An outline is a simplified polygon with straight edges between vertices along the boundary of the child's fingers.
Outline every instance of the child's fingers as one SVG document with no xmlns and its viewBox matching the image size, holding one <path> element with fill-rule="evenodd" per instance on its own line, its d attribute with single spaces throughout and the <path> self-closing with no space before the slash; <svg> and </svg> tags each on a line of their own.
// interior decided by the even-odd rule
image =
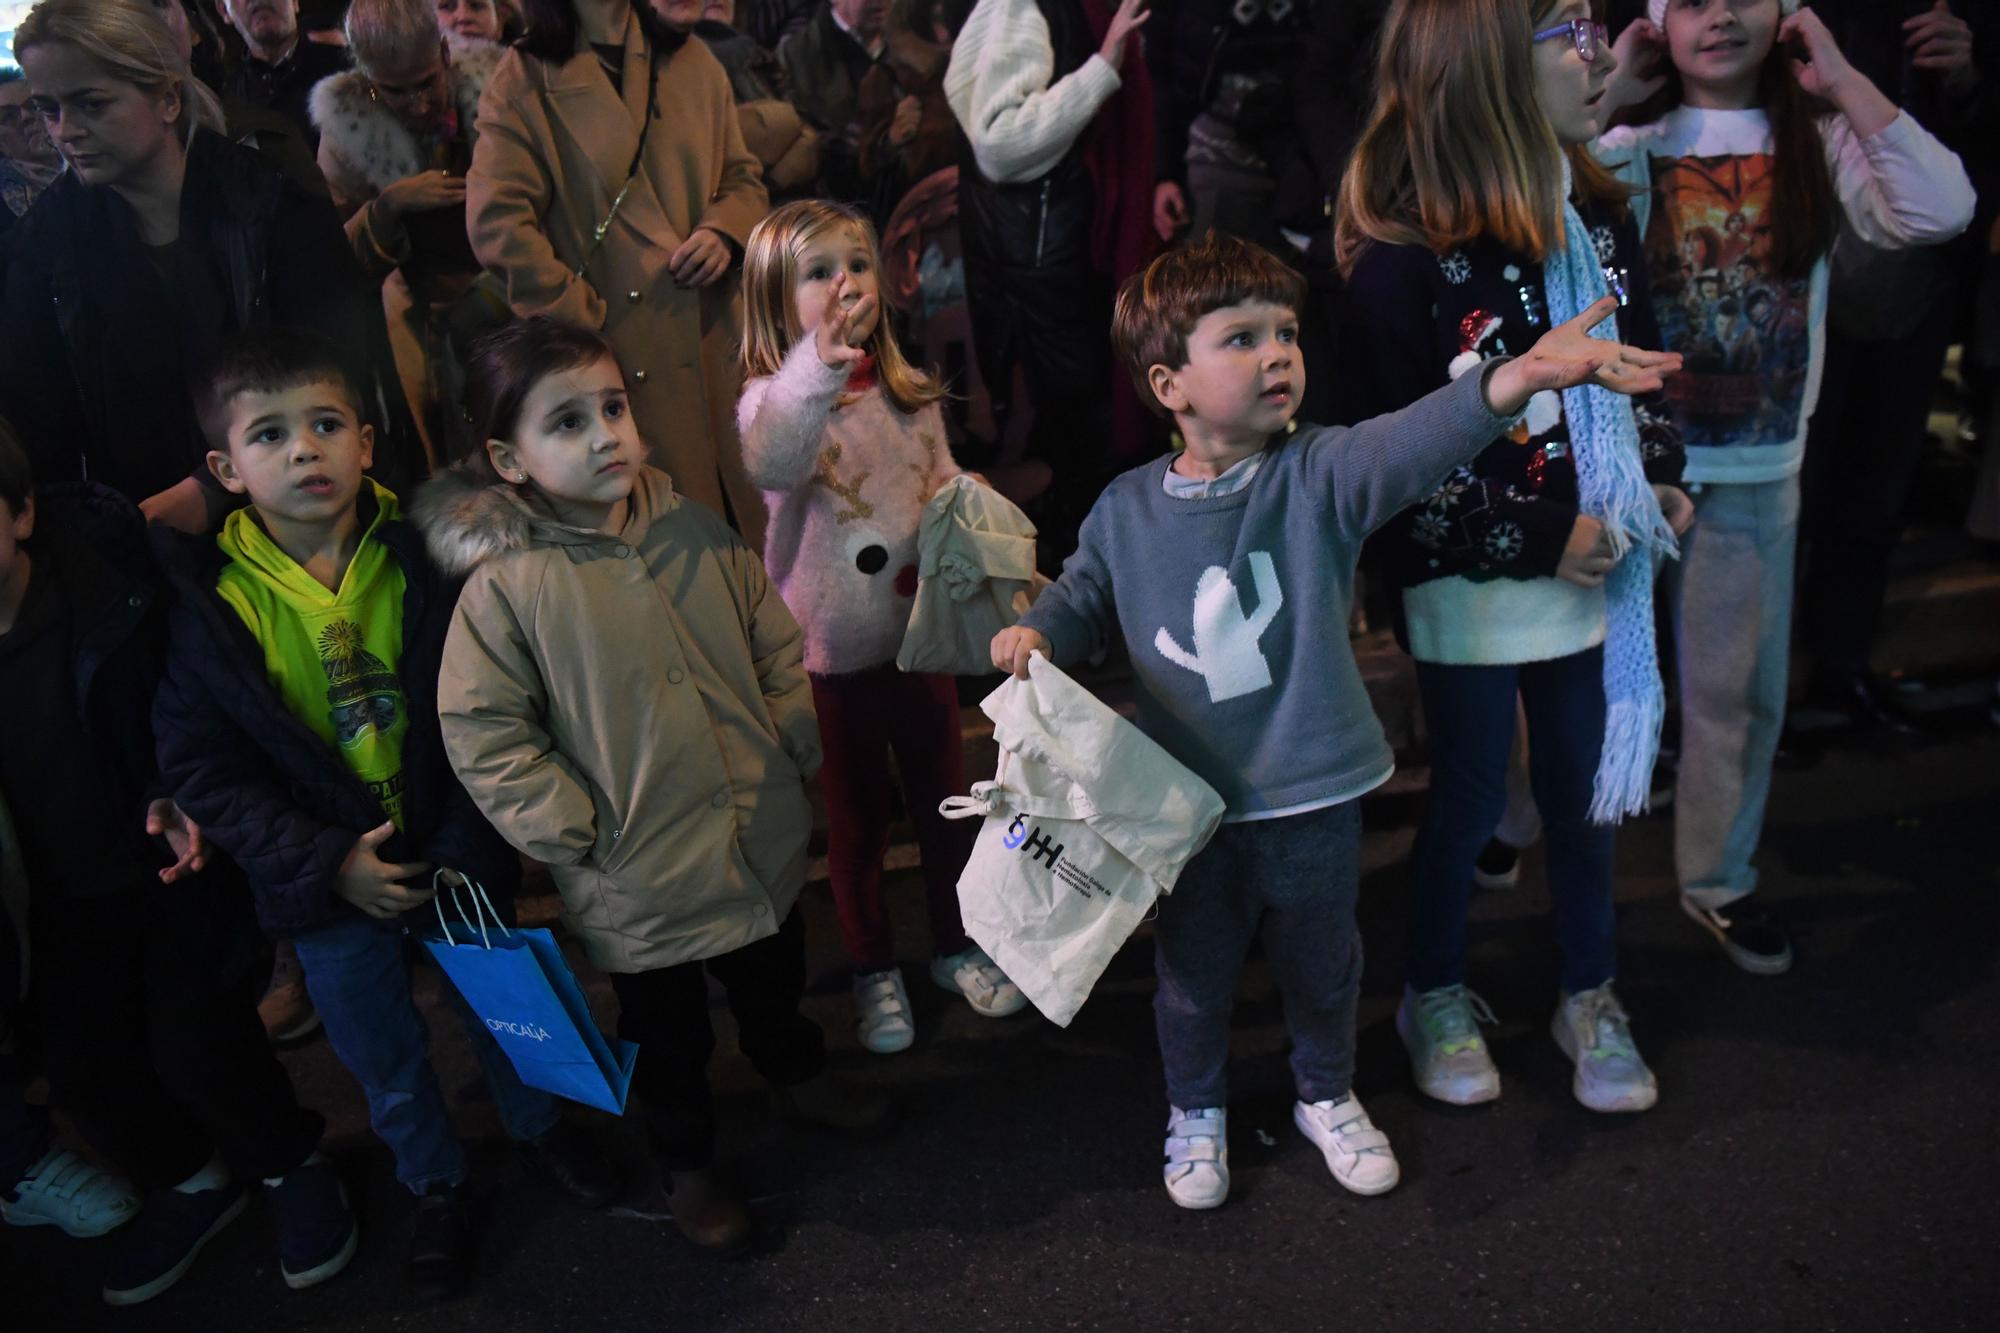
<svg viewBox="0 0 2000 1333">
<path fill-rule="evenodd" d="M 1671 370 L 1680 368 L 1683 359 L 1680 353 L 1650 350 L 1622 345 L 1620 351 L 1621 359 L 1628 364 L 1648 369 Z"/>
<path fill-rule="evenodd" d="M 428 874 L 434 869 L 429 861 L 403 864 L 384 863 L 382 874 L 385 881 L 396 881 Z M 391 887 L 400 891 L 408 891 L 405 887 L 391 883 Z"/>
</svg>

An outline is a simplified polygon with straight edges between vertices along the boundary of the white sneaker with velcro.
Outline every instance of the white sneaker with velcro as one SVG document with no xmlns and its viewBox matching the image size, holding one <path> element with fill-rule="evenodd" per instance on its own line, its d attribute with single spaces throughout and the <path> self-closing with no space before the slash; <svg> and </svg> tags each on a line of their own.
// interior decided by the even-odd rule
<svg viewBox="0 0 2000 1333">
<path fill-rule="evenodd" d="M 16 1182 L 11 1193 L 0 1186 L 0 1218 L 13 1227 L 53 1225 L 75 1238 L 101 1237 L 137 1216 L 141 1200 L 129 1182 L 90 1163 L 68 1149 L 52 1148 Z"/>
<path fill-rule="evenodd" d="M 1349 1191 L 1366 1196 L 1383 1194 L 1399 1183 L 1400 1171 L 1386 1135 L 1374 1127 L 1358 1099 L 1351 1094 L 1336 1101 L 1296 1102 L 1293 1120 L 1302 1133 L 1319 1148 L 1334 1179 Z"/>
<path fill-rule="evenodd" d="M 879 1055 L 907 1050 L 914 1042 L 914 1022 L 910 1003 L 900 970 L 892 968 L 886 972 L 855 976 L 853 986 L 858 1041 L 866 1049 Z"/>
<path fill-rule="evenodd" d="M 1165 1144 L 1164 1183 L 1173 1202 L 1184 1208 L 1197 1210 L 1217 1207 L 1228 1198 L 1229 1178 L 1225 1108 L 1215 1107 L 1184 1111 L 1172 1105 Z"/>
</svg>

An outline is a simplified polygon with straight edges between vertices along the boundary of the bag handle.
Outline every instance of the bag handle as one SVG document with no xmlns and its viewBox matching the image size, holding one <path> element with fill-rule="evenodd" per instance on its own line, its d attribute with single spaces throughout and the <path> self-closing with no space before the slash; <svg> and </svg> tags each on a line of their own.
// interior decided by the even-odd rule
<svg viewBox="0 0 2000 1333">
<path fill-rule="evenodd" d="M 1075 803 L 1030 796 L 1026 793 L 1004 787 L 998 781 L 981 781 L 972 786 L 970 795 L 947 797 L 939 806 L 939 814 L 949 820 L 983 817 L 1003 808 L 1020 813 L 1052 818 L 1084 820 L 1096 812 L 1086 800 L 1080 809 Z"/>
<path fill-rule="evenodd" d="M 487 917 L 491 917 L 492 925 L 511 939 L 512 932 L 501 920 L 486 891 L 479 882 L 461 873 L 440 869 L 433 874 L 433 905 L 439 920 L 442 934 L 447 943 L 455 946 L 438 894 L 441 885 L 449 894 L 461 921 L 469 930 L 479 930 L 482 949 L 492 949 L 487 928 Z M 469 916 L 460 898 L 456 882 L 446 883 L 443 877 L 448 874 L 458 874 L 473 900 L 473 911 Z"/>
</svg>

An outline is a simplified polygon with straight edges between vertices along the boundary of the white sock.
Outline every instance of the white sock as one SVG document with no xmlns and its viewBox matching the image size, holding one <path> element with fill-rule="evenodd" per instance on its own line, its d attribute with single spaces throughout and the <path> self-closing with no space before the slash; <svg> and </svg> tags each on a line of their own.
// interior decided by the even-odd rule
<svg viewBox="0 0 2000 1333">
<path fill-rule="evenodd" d="M 294 1170 L 307 1166 L 315 1165 L 325 1162 L 324 1156 L 316 1149 L 302 1162 Z M 264 1178 L 263 1184 L 274 1187 L 282 1185 L 288 1177 L 289 1173 L 275 1177 Z"/>
<path fill-rule="evenodd" d="M 185 1181 L 173 1186 L 175 1192 L 191 1195 L 225 1188 L 230 1183 L 230 1173 L 226 1164 L 219 1154 L 214 1154 L 203 1167 Z"/>
</svg>

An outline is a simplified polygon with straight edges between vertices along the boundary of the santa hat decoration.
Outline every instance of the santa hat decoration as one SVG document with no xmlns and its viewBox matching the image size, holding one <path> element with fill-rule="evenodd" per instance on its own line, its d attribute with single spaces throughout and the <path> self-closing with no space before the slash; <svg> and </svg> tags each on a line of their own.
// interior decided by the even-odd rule
<svg viewBox="0 0 2000 1333">
<path fill-rule="evenodd" d="M 1499 318 L 1482 309 L 1475 309 L 1467 314 L 1460 322 L 1459 354 L 1448 363 L 1448 372 L 1453 381 L 1478 366 L 1491 356 L 1503 354 L 1503 350 L 1498 344 L 1497 335 L 1502 323 Z M 1486 346 L 1490 339 L 1497 344 L 1489 350 Z"/>
<path fill-rule="evenodd" d="M 1647 16 L 1655 26 L 1663 27 L 1669 0 L 1648 0 Z M 1794 13 L 1799 7 L 1799 0 L 1779 0 L 1781 13 L 1786 16 Z"/>
</svg>

